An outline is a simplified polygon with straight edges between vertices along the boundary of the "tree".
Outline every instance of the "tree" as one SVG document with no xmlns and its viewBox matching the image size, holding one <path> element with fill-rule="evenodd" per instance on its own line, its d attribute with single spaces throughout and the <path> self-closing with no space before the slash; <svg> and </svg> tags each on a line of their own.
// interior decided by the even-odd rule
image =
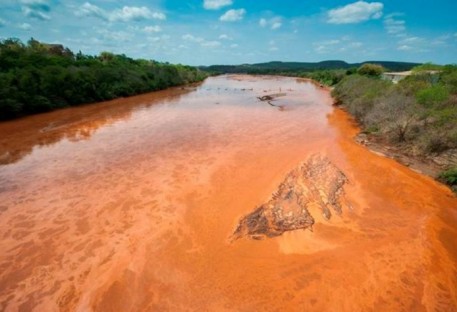
<svg viewBox="0 0 457 312">
<path fill-rule="evenodd" d="M 165 88 L 171 86 L 200 81 L 206 78 L 206 74 L 193 67 L 160 63 L 155 61 L 135 60 L 123 54 L 119 55 L 108 52 L 102 52 L 99 57 L 90 56 L 79 52 L 75 55 L 67 48 L 59 44 L 45 44 L 31 38 L 25 46 L 19 39 L 10 39 L 0 40 L 0 119 L 7 119 L 37 113 L 71 105 L 75 105 L 137 94 Z"/>
<path fill-rule="evenodd" d="M 386 70 L 381 65 L 366 63 L 364 64 L 358 68 L 357 73 L 361 75 L 376 77 L 378 77 Z"/>
<path fill-rule="evenodd" d="M 375 125 L 388 135 L 395 141 L 402 142 L 406 141 L 413 125 L 419 122 L 421 115 L 421 109 L 416 103 L 415 99 L 404 94 L 396 92 L 396 90 L 391 90 L 390 92 L 377 99 L 375 104 L 367 115 L 366 119 L 367 125 Z"/>
<path fill-rule="evenodd" d="M 439 104 L 445 101 L 449 98 L 449 92 L 444 86 L 440 85 L 436 85 L 418 91 L 416 94 L 416 98 L 419 103 L 424 106 L 430 108 Z"/>
</svg>

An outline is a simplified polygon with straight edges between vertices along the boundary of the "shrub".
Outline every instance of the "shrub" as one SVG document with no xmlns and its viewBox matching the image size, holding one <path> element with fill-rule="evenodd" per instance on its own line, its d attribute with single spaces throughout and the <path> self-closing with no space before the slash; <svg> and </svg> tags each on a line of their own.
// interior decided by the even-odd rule
<svg viewBox="0 0 457 312">
<path fill-rule="evenodd" d="M 413 72 L 429 71 L 434 70 L 440 70 L 444 67 L 441 65 L 434 64 L 430 62 L 417 66 L 412 69 Z"/>
<path fill-rule="evenodd" d="M 413 98 L 402 93 L 398 93 L 395 89 L 391 89 L 390 91 L 376 98 L 371 110 L 366 115 L 365 122 L 369 127 L 378 126 L 383 132 L 387 134 L 390 140 L 400 142 L 404 142 L 409 138 L 413 128 L 413 126 L 419 122 L 421 114 L 421 110 L 418 106 Z"/>
<path fill-rule="evenodd" d="M 416 94 L 416 98 L 418 102 L 419 103 L 424 106 L 430 108 L 436 105 L 445 101 L 449 98 L 449 91 L 444 86 L 440 85 L 436 85 L 418 91 Z"/>
<path fill-rule="evenodd" d="M 357 71 L 358 74 L 367 76 L 378 77 L 385 71 L 383 67 L 381 65 L 366 63 L 359 67 Z"/>
<path fill-rule="evenodd" d="M 398 82 L 397 87 L 402 92 L 408 95 L 415 96 L 419 91 L 429 87 L 431 86 L 430 82 L 422 75 L 411 75 L 403 79 Z"/>
<path fill-rule="evenodd" d="M 443 72 L 440 77 L 441 82 L 448 88 L 449 92 L 453 94 L 457 94 L 457 66 L 447 65 L 449 66 L 446 66 Z"/>
<path fill-rule="evenodd" d="M 420 150 L 428 154 L 431 153 L 439 153 L 444 151 L 452 147 L 452 142 L 450 142 L 452 139 L 450 134 L 440 129 L 432 128 L 424 131 L 418 137 L 418 146 Z"/>
<path fill-rule="evenodd" d="M 440 173 L 439 178 L 441 181 L 451 186 L 456 186 L 457 184 L 457 167 L 455 167 Z"/>
<path fill-rule="evenodd" d="M 332 92 L 332 95 L 337 98 L 338 101 L 342 102 L 347 109 L 358 121 L 363 123 L 366 115 L 372 108 L 376 99 L 383 94 L 387 92 L 393 86 L 390 82 L 358 75 L 352 75 L 344 78 L 341 82 L 337 84 L 335 88 Z"/>
</svg>

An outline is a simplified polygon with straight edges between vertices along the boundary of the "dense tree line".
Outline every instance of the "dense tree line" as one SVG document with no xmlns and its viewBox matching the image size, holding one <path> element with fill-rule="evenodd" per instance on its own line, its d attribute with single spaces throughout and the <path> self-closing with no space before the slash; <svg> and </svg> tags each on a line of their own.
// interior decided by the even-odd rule
<svg viewBox="0 0 457 312">
<path fill-rule="evenodd" d="M 335 85 L 345 77 L 358 72 L 363 75 L 379 75 L 388 68 L 389 71 L 405 71 L 421 65 L 417 63 L 397 62 L 388 62 L 384 61 L 376 62 L 370 62 L 350 64 L 343 61 L 323 61 L 314 63 L 296 62 L 274 62 L 253 64 L 233 65 L 214 65 L 200 68 L 212 75 L 223 74 L 228 74 L 235 73 L 257 75 L 274 75 L 307 78 L 314 80 L 324 85 L 331 86 Z"/>
<path fill-rule="evenodd" d="M 372 61 L 361 63 L 347 63 L 343 61 L 333 60 L 326 60 L 328 61 L 314 62 L 281 62 L 277 61 L 265 63 L 234 65 L 215 65 L 200 67 L 204 70 L 213 73 L 223 74 L 232 73 L 259 74 L 281 74 L 288 73 L 296 76 L 300 73 L 309 73 L 317 71 L 347 70 L 357 68 L 365 64 L 378 64 L 392 71 L 404 71 L 409 70 L 416 66 L 420 65 L 419 63 L 399 62 L 377 61 Z"/>
<path fill-rule="evenodd" d="M 422 155 L 431 155 L 457 149 L 457 66 L 452 65 L 439 67 L 426 64 L 413 70 L 414 74 L 407 77 L 396 84 L 379 78 L 380 74 L 364 71 L 344 78 L 335 87 L 333 95 L 357 120 L 361 125 L 366 133 L 380 135 L 388 139 L 392 142 L 409 148 L 410 152 Z M 441 174 L 442 179 L 451 184 L 457 185 L 457 164 L 453 164 L 446 173 Z M 431 73 L 430 69 L 439 70 Z"/>
<path fill-rule="evenodd" d="M 0 119 L 9 119 L 26 115 L 44 112 L 59 108 L 129 96 L 179 85 L 200 81 L 207 77 L 205 73 L 193 67 L 181 65 L 174 65 L 141 59 L 133 59 L 123 55 L 117 55 L 107 52 L 103 52 L 98 56 L 85 55 L 80 52 L 74 53 L 61 45 L 45 44 L 32 39 L 25 44 L 17 39 L 5 39 L 0 42 Z"/>
</svg>

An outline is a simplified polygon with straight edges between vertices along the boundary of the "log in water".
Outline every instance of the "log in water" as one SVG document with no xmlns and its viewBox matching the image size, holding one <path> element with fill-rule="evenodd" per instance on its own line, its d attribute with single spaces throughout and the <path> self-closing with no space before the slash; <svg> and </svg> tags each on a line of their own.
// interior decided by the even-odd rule
<svg viewBox="0 0 457 312">
<path fill-rule="evenodd" d="M 179 88 L 99 104 L 67 109 L 0 124 L 0 311 L 348 311 L 457 311 L 457 200 L 447 188 L 389 159 L 381 157 L 354 143 L 352 138 L 358 131 L 353 122 L 344 112 L 334 109 L 328 92 L 308 82 L 287 78 L 238 76 L 222 76 L 206 80 L 202 85 Z M 325 217 L 326 195 L 313 186 L 327 183 L 302 182 L 313 190 L 305 194 L 283 192 L 283 200 L 320 194 L 317 206 L 308 200 L 304 206 L 313 218 L 312 231 L 305 227 L 256 240 L 246 236 L 236 240 L 230 239 L 241 219 L 265 203 L 274 202 L 274 194 L 292 171 L 312 157 L 326 158 L 344 177 L 344 200 L 340 213 Z M 264 95 L 286 93 L 273 99 L 274 107 L 259 100 Z"/>
</svg>

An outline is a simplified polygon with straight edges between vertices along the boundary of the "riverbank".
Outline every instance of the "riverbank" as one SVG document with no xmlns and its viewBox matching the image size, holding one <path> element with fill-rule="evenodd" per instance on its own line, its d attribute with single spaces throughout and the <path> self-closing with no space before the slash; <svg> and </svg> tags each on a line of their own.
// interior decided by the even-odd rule
<svg viewBox="0 0 457 312">
<path fill-rule="evenodd" d="M 130 58 L 123 54 L 119 55 L 107 52 L 102 52 L 97 56 L 75 53 L 61 45 L 50 45 L 31 39 L 25 44 L 17 39 L 0 40 L 0 120 L 7 120 L 50 111 L 58 109 L 137 95 L 183 85 L 204 80 L 208 75 L 195 67 L 176 64 L 163 63 L 152 60 Z"/>
<path fill-rule="evenodd" d="M 417 171 L 432 177 L 448 185 L 455 191 L 457 184 L 457 122 L 457 66 L 447 66 L 436 76 L 420 71 L 395 84 L 381 79 L 377 76 L 357 75 L 348 76 L 335 86 L 332 92 L 335 101 L 335 105 L 343 109 L 351 115 L 360 127 L 362 132 L 356 137 L 356 141 L 387 157 L 392 158 Z"/>
<path fill-rule="evenodd" d="M 354 141 L 370 150 L 374 153 L 381 156 L 392 159 L 409 168 L 418 173 L 428 176 L 449 187 L 457 194 L 457 187 L 448 185 L 443 181 L 439 177 L 441 173 L 454 166 L 457 164 L 457 150 L 455 149 L 449 150 L 442 154 L 422 155 L 414 154 L 411 146 L 391 143 L 386 137 L 378 135 L 364 132 L 361 125 L 354 121 L 361 130 L 354 138 Z M 353 117 L 346 109 L 336 106 L 336 108 L 341 110 Z M 332 89 L 327 87 L 328 90 Z"/>
<path fill-rule="evenodd" d="M 392 144 L 385 138 L 375 135 L 361 132 L 355 137 L 355 141 L 360 144 L 365 146 L 374 152 L 381 155 L 395 160 L 412 169 L 417 172 L 427 175 L 433 178 L 437 179 L 440 173 L 456 163 L 457 153 L 455 150 L 442 154 L 423 156 L 417 155 L 413 155 L 410 147 L 406 146 Z"/>
</svg>

